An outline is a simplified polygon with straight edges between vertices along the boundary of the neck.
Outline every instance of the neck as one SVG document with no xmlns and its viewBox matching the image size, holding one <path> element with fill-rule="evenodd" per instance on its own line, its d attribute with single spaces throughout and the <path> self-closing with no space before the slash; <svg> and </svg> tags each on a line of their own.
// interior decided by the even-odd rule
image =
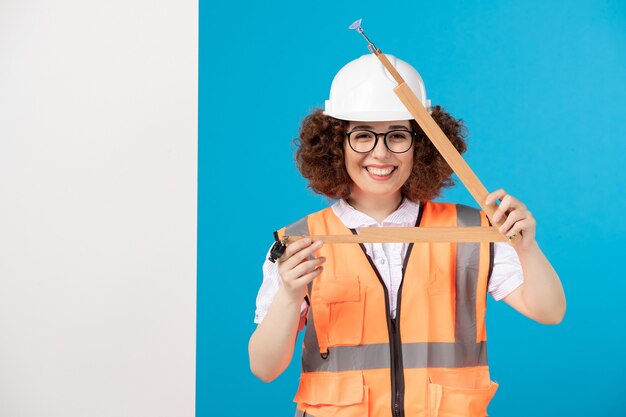
<svg viewBox="0 0 626 417">
<path fill-rule="evenodd" d="M 402 201 L 402 195 L 398 192 L 397 194 L 384 196 L 359 196 L 354 193 L 347 199 L 348 203 L 357 210 L 368 215 L 380 223 L 397 209 L 400 205 Z"/>
</svg>

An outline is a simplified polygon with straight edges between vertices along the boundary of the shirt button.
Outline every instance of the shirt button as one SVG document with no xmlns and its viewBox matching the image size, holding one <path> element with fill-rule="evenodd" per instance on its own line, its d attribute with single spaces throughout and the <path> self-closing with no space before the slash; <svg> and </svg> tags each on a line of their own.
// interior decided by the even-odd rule
<svg viewBox="0 0 626 417">
<path fill-rule="evenodd" d="M 380 259 L 380 264 L 384 265 L 385 263 L 385 259 Z"/>
</svg>

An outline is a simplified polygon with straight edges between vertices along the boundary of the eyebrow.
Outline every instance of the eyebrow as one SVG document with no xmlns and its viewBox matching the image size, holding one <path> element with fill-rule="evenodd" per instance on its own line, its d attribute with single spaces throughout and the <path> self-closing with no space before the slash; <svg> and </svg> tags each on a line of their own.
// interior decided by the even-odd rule
<svg viewBox="0 0 626 417">
<path fill-rule="evenodd" d="M 359 129 L 373 129 L 373 126 L 367 125 L 360 125 L 352 127 L 352 130 Z M 388 127 L 390 128 L 388 129 L 405 129 L 407 130 L 411 128 L 401 125 L 393 125 Z"/>
</svg>

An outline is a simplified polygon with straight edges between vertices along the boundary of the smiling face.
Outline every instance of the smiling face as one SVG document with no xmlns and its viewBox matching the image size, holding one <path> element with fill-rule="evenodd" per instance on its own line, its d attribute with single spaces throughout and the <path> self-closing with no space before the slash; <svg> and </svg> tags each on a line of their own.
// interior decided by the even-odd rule
<svg viewBox="0 0 626 417">
<path fill-rule="evenodd" d="M 347 138 L 344 142 L 345 164 L 348 173 L 353 182 L 351 190 L 350 199 L 356 202 L 363 201 L 370 201 L 380 199 L 391 199 L 399 203 L 401 196 L 401 188 L 411 174 L 413 166 L 413 147 L 404 153 L 393 153 L 387 149 L 382 136 L 379 136 L 378 142 L 372 151 L 368 153 L 357 153 L 350 147 Z M 380 133 L 398 129 L 411 130 L 410 121 L 404 120 L 402 121 L 368 122 L 350 122 L 348 126 L 348 132 L 357 129 L 365 129 Z"/>
</svg>

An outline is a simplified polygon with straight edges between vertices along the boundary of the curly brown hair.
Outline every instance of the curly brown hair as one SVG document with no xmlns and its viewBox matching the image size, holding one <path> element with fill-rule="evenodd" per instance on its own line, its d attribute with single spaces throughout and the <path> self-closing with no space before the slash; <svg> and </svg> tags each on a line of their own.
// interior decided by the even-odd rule
<svg viewBox="0 0 626 417">
<path fill-rule="evenodd" d="M 297 149 L 295 157 L 297 166 L 303 177 L 309 180 L 309 187 L 317 193 L 322 194 L 332 199 L 349 198 L 352 181 L 346 169 L 344 161 L 344 145 L 345 135 L 349 122 L 325 115 L 321 109 L 316 109 L 304 119 L 300 128 L 299 135 L 293 142 Z M 411 128 L 418 133 L 413 146 L 414 158 L 413 168 L 409 178 L 403 186 L 401 191 L 403 196 L 413 201 L 428 201 L 438 197 L 443 189 L 454 185 L 451 175 L 453 171 L 419 126 L 415 120 L 410 120 Z M 431 115 L 459 153 L 466 152 L 467 131 L 462 119 L 455 119 L 440 106 L 433 106 Z"/>
</svg>

